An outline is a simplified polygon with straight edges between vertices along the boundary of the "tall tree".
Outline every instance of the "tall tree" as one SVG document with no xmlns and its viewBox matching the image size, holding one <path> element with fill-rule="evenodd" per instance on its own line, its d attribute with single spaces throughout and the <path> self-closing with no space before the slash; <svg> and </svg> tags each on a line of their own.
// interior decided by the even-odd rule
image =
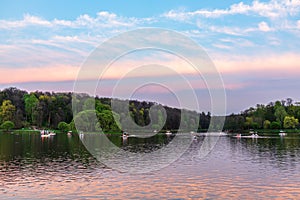
<svg viewBox="0 0 300 200">
<path fill-rule="evenodd" d="M 0 108 L 0 118 L 2 122 L 7 121 L 14 121 L 14 117 L 16 109 L 16 108 L 12 103 L 10 100 L 4 100 L 2 103 L 1 107 Z"/>
<path fill-rule="evenodd" d="M 265 120 L 263 126 L 264 129 L 269 129 L 271 124 L 272 123 L 268 120 Z"/>
<path fill-rule="evenodd" d="M 276 119 L 281 125 L 282 127 L 283 125 L 284 119 L 287 115 L 285 108 L 282 106 L 278 106 L 275 111 L 274 116 L 275 114 Z"/>
<path fill-rule="evenodd" d="M 29 94 L 31 95 L 27 94 L 24 95 L 25 109 L 27 120 L 32 123 L 33 121 L 34 123 L 34 119 L 33 116 L 34 118 L 33 112 L 36 107 L 37 106 L 39 101 L 37 97 L 34 94 L 34 93 Z"/>
</svg>

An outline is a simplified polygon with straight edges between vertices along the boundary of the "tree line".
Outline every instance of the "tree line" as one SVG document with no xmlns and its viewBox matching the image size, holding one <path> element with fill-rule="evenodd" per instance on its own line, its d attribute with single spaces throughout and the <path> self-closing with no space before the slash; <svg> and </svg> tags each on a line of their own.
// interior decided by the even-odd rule
<svg viewBox="0 0 300 200">
<path fill-rule="evenodd" d="M 113 131 L 122 131 L 118 124 L 127 124 L 128 116 L 126 119 L 127 113 L 135 123 L 142 127 L 147 126 L 152 119 L 152 125 L 151 129 L 155 130 L 161 128 L 165 130 L 177 130 L 181 122 L 181 118 L 182 110 L 165 106 L 164 107 L 166 114 L 157 108 L 162 105 L 153 102 L 139 101 L 133 100 L 128 102 L 128 108 L 124 110 L 124 108 L 120 109 L 121 113 L 113 113 L 111 106 L 112 99 L 108 98 L 101 98 L 97 96 L 93 98 L 86 94 L 78 94 L 74 95 L 70 92 L 66 93 L 54 92 L 40 92 L 42 91 L 29 92 L 12 87 L 0 91 L 0 128 L 5 129 L 9 129 L 13 127 L 17 129 L 31 127 L 67 130 L 75 130 L 75 121 L 80 130 L 87 130 L 98 131 L 99 128 L 106 132 Z M 198 123 L 195 116 L 199 114 L 194 111 L 189 111 L 185 110 L 185 115 L 182 121 L 185 130 L 190 127 L 198 127 Z M 202 119 L 199 125 L 205 129 L 209 127 L 210 115 L 203 112 L 199 115 Z M 96 121 L 91 118 L 94 114 L 97 118 Z M 150 119 L 151 109 L 153 114 Z"/>
<path fill-rule="evenodd" d="M 279 101 L 271 102 L 266 105 L 261 104 L 257 104 L 256 107 L 251 107 L 243 111 L 239 114 L 232 114 L 226 117 L 224 128 L 226 130 L 237 131 L 241 130 L 256 129 L 292 129 L 299 128 L 300 110 L 300 103 L 295 101 L 295 104 L 291 98 L 287 98 L 287 99 Z"/>
<path fill-rule="evenodd" d="M 212 117 L 210 113 L 192 111 L 164 106 L 153 102 L 139 101 L 133 100 L 129 101 L 121 100 L 114 100 L 113 102 L 121 102 L 120 104 L 116 103 L 112 106 L 112 99 L 95 96 L 93 98 L 86 94 L 78 94 L 54 92 L 45 92 L 37 91 L 29 92 L 12 87 L 0 91 L 0 128 L 8 130 L 14 128 L 18 129 L 35 127 L 40 128 L 59 129 L 65 131 L 78 129 L 85 131 L 91 131 L 118 132 L 130 127 L 131 121 L 133 121 L 141 127 L 147 127 L 152 130 L 175 130 L 182 129 L 179 131 L 204 131 L 208 129 Z M 267 105 L 258 104 L 255 108 L 252 107 L 238 114 L 233 114 L 226 116 L 223 130 L 233 131 L 237 131 L 249 129 L 270 129 L 293 128 L 299 128 L 298 120 L 300 117 L 300 105 L 298 102 L 294 103 L 292 99 L 289 98 L 281 101 L 272 102 Z M 115 113 L 113 110 L 117 108 L 119 112 Z M 216 129 L 222 129 L 222 126 Z M 127 106 L 123 106 L 125 102 Z"/>
</svg>

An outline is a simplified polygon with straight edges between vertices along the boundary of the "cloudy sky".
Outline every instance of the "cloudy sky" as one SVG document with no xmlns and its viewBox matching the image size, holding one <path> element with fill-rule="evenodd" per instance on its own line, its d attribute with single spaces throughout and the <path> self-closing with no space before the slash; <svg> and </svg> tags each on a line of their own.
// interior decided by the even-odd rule
<svg viewBox="0 0 300 200">
<path fill-rule="evenodd" d="M 205 50 L 215 65 L 223 80 L 227 98 L 227 113 L 238 112 L 258 103 L 266 103 L 279 99 L 290 97 L 296 100 L 300 100 L 299 90 L 300 80 L 300 0 L 260 0 L 252 1 L 230 0 L 224 1 L 216 0 L 206 1 L 154 0 L 142 3 L 138 0 L 109 2 L 68 0 L 64 1 L 55 0 L 47 1 L 39 1 L 29 0 L 23 3 L 15 0 L 2 0 L 0 10 L 0 83 L 1 89 L 12 86 L 28 90 L 72 91 L 74 82 L 83 63 L 95 48 L 103 42 L 122 33 L 144 27 L 155 27 L 178 31 L 193 40 Z M 128 69 L 139 62 L 136 56 L 130 60 L 130 56 L 104 76 L 103 87 L 99 89 L 99 94 L 108 96 L 109 92 L 105 93 L 106 88 L 116 83 L 123 75 L 123 69 Z M 137 98 L 160 101 L 166 104 L 175 105 L 173 100 L 168 100 L 169 91 L 153 87 L 141 89 Z M 160 63 L 176 68 L 181 74 L 188 74 L 192 82 L 196 78 L 192 71 L 186 70 L 187 66 L 178 58 L 162 54 L 151 53 Z M 191 84 L 199 99 L 206 98 L 208 94 L 207 89 L 200 83 Z M 173 93 L 180 93 L 187 89 L 180 84 L 175 84 Z M 137 79 L 150 74 L 141 73 L 134 75 Z M 209 111 L 206 100 L 201 109 Z M 167 77 L 172 81 L 172 76 Z"/>
</svg>

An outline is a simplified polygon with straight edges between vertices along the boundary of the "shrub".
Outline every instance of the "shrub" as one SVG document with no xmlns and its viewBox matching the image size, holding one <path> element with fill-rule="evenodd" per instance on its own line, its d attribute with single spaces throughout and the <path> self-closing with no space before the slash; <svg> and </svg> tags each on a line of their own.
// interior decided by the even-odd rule
<svg viewBox="0 0 300 200">
<path fill-rule="evenodd" d="M 15 125 L 12 121 L 6 121 L 2 123 L 1 128 L 2 129 L 3 129 L 7 131 L 12 129 L 16 126 Z"/>
<path fill-rule="evenodd" d="M 69 124 L 68 124 L 65 122 L 59 122 L 58 125 L 58 129 L 64 132 L 65 132 L 69 131 L 70 127 Z"/>
<path fill-rule="evenodd" d="M 280 129 L 281 128 L 281 124 L 279 122 L 273 121 L 272 123 L 271 121 L 270 128 L 273 129 Z"/>
</svg>

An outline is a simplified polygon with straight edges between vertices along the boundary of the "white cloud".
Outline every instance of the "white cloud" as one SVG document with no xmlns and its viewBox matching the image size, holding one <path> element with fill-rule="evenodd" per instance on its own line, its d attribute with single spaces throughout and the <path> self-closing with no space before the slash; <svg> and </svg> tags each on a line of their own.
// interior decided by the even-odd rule
<svg viewBox="0 0 300 200">
<path fill-rule="evenodd" d="M 264 32 L 279 31 L 288 32 L 298 36 L 299 32 L 295 29 L 300 29 L 300 23 L 295 20 L 296 17 L 300 15 L 300 0 L 271 0 L 266 2 L 261 0 L 255 0 L 249 3 L 242 2 L 235 4 L 233 4 L 227 8 L 221 9 L 202 9 L 193 11 L 179 10 L 171 10 L 163 14 L 162 16 L 168 19 L 182 22 L 186 24 L 193 25 L 202 30 L 214 33 L 225 34 L 235 36 L 250 36 L 251 33 L 256 32 Z M 247 19 L 242 21 L 241 21 L 237 15 L 241 15 Z M 220 22 L 217 18 L 222 19 L 222 25 Z M 227 21 L 225 17 L 230 17 Z M 255 20 L 260 20 L 260 23 Z M 229 22 L 231 24 L 225 24 Z"/>
<path fill-rule="evenodd" d="M 5 29 L 20 28 L 32 25 L 45 26 L 50 26 L 52 25 L 51 22 L 48 21 L 36 16 L 28 15 L 30 14 L 25 14 L 22 20 L 13 21 L 7 20 L 0 20 L 0 29 Z"/>
<path fill-rule="evenodd" d="M 116 14 L 104 11 L 97 13 L 96 17 L 92 17 L 86 14 L 81 15 L 74 20 L 64 20 L 58 19 L 50 20 L 46 20 L 36 16 L 25 14 L 22 20 L 0 20 L 0 29 L 6 29 L 25 28 L 32 25 L 48 27 L 58 26 L 64 26 L 72 28 L 85 27 L 103 27 L 107 28 L 120 27 L 131 27 L 144 21 L 149 21 L 149 18 L 146 18 L 145 20 L 132 17 L 129 18 L 116 15 Z"/>
<path fill-rule="evenodd" d="M 267 39 L 269 44 L 273 46 L 277 46 L 281 45 L 281 40 L 278 38 L 274 37 L 270 37 L 268 38 Z"/>
<path fill-rule="evenodd" d="M 43 26 L 51 26 L 51 23 L 48 21 L 36 16 L 31 16 L 33 15 L 26 14 L 24 17 L 23 22 L 26 24 L 38 25 Z"/>
<path fill-rule="evenodd" d="M 218 48 L 221 49 L 227 49 L 228 50 L 232 48 L 232 47 L 227 45 L 221 44 L 213 44 L 213 46 Z"/>
<path fill-rule="evenodd" d="M 108 18 L 115 18 L 118 16 L 116 14 L 107 12 L 108 11 L 101 11 L 103 12 L 98 12 L 97 15 L 101 17 Z"/>
<path fill-rule="evenodd" d="M 65 26 L 72 26 L 72 22 L 67 20 L 62 20 L 54 19 L 53 22 L 54 25 Z"/>
<path fill-rule="evenodd" d="M 240 14 L 247 13 L 250 9 L 251 11 L 251 6 L 249 5 L 245 5 L 243 2 L 239 2 L 241 3 L 231 5 L 230 8 L 230 10 L 226 13 L 229 14 Z"/>
<path fill-rule="evenodd" d="M 199 17 L 214 18 L 227 15 L 234 15 L 238 14 L 249 15 L 254 15 L 274 19 L 274 18 L 283 17 L 290 15 L 295 16 L 293 15 L 299 14 L 300 10 L 300 5 L 299 0 L 272 0 L 268 2 L 262 2 L 255 0 L 250 4 L 246 4 L 242 2 L 235 4 L 231 5 L 228 9 L 217 9 L 211 10 L 203 9 L 190 12 L 182 11 L 183 10 L 175 11 L 177 10 L 172 10 L 164 14 L 165 17 L 176 20 L 185 20 L 190 19 L 195 17 Z"/>
<path fill-rule="evenodd" d="M 258 28 L 260 31 L 267 32 L 271 31 L 271 29 L 267 23 L 263 21 L 264 22 L 260 22 L 258 25 Z"/>
<path fill-rule="evenodd" d="M 215 26 L 211 26 L 210 28 L 209 26 L 209 30 L 213 32 L 222 33 L 229 35 L 238 36 L 242 36 L 244 35 L 246 31 L 238 27 L 223 27 Z"/>
<path fill-rule="evenodd" d="M 61 63 L 73 65 L 79 65 L 90 51 L 106 39 L 111 37 L 121 32 L 141 26 L 147 26 L 154 23 L 154 26 L 160 26 L 161 22 L 168 28 L 174 28 L 172 23 L 164 17 L 180 20 L 189 26 L 174 26 L 178 31 L 182 32 L 191 37 L 208 49 L 215 53 L 225 49 L 238 54 L 240 49 L 245 50 L 245 47 L 252 47 L 247 49 L 250 52 L 263 42 L 267 42 L 264 48 L 273 52 L 273 46 L 284 45 L 288 43 L 289 39 L 279 35 L 277 39 L 268 39 L 272 35 L 272 31 L 294 31 L 295 35 L 299 35 L 300 25 L 300 20 L 293 18 L 293 20 L 280 19 L 276 21 L 255 16 L 265 16 L 271 18 L 281 16 L 294 15 L 299 13 L 300 1 L 290 0 L 286 0 L 278 1 L 272 0 L 269 2 L 254 1 L 248 4 L 242 2 L 237 4 L 233 4 L 226 9 L 204 10 L 198 10 L 193 12 L 179 11 L 172 10 L 161 16 L 156 16 L 148 18 L 123 17 L 111 12 L 102 11 L 93 16 L 85 14 L 83 14 L 72 20 L 57 19 L 47 20 L 40 17 L 27 14 L 20 20 L 0 20 L 0 29 L 6 29 L 0 32 L 0 42 L 3 42 L 0 46 L 0 67 L 7 66 L 27 67 L 34 63 L 38 63 L 45 64 L 52 63 L 56 64 Z M 245 23 L 240 23 L 238 18 L 230 18 L 231 21 L 236 19 L 239 24 L 235 23 L 231 24 L 221 24 L 215 18 L 211 20 L 204 20 L 198 16 L 210 18 L 237 14 L 250 15 L 250 20 Z M 155 35 L 155 39 L 160 40 L 164 38 L 163 42 L 172 44 L 173 40 L 167 41 L 165 37 Z M 293 42 L 288 48 L 298 49 L 297 42 Z M 226 37 L 227 41 L 219 39 Z M 284 11 L 292 11 L 288 14 Z M 222 22 L 228 22 L 222 19 Z M 13 28 L 14 34 L 11 34 Z M 37 30 L 38 33 L 32 32 Z"/>
<path fill-rule="evenodd" d="M 246 39 L 238 38 L 232 39 L 234 38 L 224 38 L 220 39 L 220 42 L 224 43 L 231 46 L 246 47 L 252 47 L 256 45 L 252 42 Z"/>
</svg>

